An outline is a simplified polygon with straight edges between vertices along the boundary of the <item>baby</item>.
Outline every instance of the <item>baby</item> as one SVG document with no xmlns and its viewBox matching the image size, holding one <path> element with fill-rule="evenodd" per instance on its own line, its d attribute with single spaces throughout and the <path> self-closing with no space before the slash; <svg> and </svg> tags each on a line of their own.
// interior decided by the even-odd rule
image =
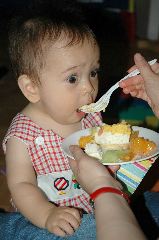
<svg viewBox="0 0 159 240">
<path fill-rule="evenodd" d="M 102 124 L 100 113 L 94 113 L 86 115 L 78 109 L 82 106 L 94 102 L 98 91 L 98 80 L 99 60 L 100 56 L 99 49 L 96 39 L 93 33 L 85 23 L 75 12 L 63 9 L 63 13 L 55 11 L 55 15 L 47 16 L 33 16 L 29 18 L 17 18 L 13 23 L 11 27 L 9 36 L 10 46 L 9 48 L 11 61 L 17 80 L 20 89 L 29 102 L 27 106 L 19 113 L 14 117 L 3 142 L 3 148 L 6 156 L 7 176 L 8 184 L 11 194 L 13 203 L 18 211 L 32 223 L 39 228 L 45 228 L 54 235 L 63 236 L 72 235 L 79 226 L 81 222 L 81 211 L 88 213 L 93 213 L 92 208 L 89 202 L 89 196 L 77 183 L 69 166 L 68 159 L 61 149 L 61 144 L 64 138 L 76 131 Z"/>
</svg>

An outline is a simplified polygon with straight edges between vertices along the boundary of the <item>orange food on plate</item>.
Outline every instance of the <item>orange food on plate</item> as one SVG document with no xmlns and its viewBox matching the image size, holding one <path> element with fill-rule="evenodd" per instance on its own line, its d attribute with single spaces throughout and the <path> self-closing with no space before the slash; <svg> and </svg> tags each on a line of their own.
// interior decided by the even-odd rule
<svg viewBox="0 0 159 240">
<path fill-rule="evenodd" d="M 92 142 L 94 138 L 93 136 L 89 135 L 87 136 L 82 136 L 79 140 L 79 144 L 80 148 L 84 149 L 86 145 L 87 144 Z"/>
<path fill-rule="evenodd" d="M 138 136 L 138 132 L 136 131 L 137 132 L 132 132 L 132 134 L 130 140 L 129 149 L 128 151 L 122 158 L 123 161 L 130 161 L 134 159 L 138 156 L 144 157 L 145 156 L 151 152 L 156 149 L 156 144 L 153 142 L 147 139 Z"/>
<path fill-rule="evenodd" d="M 132 138 L 130 142 L 130 151 L 134 153 L 134 155 L 139 155 L 143 156 L 148 154 L 152 151 L 156 149 L 156 144 L 153 142 L 149 140 L 145 139 L 142 137 L 134 137 L 136 138 Z"/>
</svg>

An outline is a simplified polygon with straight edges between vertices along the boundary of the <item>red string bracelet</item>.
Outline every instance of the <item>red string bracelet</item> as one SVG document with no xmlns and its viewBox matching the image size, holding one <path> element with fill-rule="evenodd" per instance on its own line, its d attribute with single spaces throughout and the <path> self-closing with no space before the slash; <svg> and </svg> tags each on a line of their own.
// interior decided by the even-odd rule
<svg viewBox="0 0 159 240">
<path fill-rule="evenodd" d="M 130 203 L 130 200 L 128 195 L 120 190 L 112 187 L 103 187 L 99 189 L 98 189 L 91 194 L 90 195 L 91 200 L 95 201 L 94 200 L 101 194 L 104 193 L 114 193 L 120 195 L 125 198 L 128 203 Z"/>
</svg>

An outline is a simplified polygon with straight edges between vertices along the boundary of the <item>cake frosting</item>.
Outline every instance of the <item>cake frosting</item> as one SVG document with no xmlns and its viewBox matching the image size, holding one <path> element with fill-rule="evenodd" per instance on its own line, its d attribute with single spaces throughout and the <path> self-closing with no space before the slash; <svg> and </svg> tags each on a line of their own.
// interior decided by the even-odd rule
<svg viewBox="0 0 159 240">
<path fill-rule="evenodd" d="M 111 125 L 106 124 L 98 128 L 95 134 L 94 138 L 96 143 L 98 144 L 102 147 L 106 149 L 127 149 L 129 145 L 131 132 L 130 124 L 129 126 L 126 122 L 123 122 L 119 123 Z"/>
</svg>

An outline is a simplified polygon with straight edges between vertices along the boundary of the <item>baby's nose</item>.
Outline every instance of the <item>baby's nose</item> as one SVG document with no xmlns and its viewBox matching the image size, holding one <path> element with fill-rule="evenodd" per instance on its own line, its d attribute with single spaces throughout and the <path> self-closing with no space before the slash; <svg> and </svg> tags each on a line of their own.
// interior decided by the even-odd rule
<svg viewBox="0 0 159 240">
<path fill-rule="evenodd" d="M 88 94 L 89 92 L 89 94 L 93 93 L 95 89 L 94 88 L 93 84 L 89 81 L 86 81 L 84 84 L 83 89 L 84 87 L 84 93 Z"/>
</svg>

